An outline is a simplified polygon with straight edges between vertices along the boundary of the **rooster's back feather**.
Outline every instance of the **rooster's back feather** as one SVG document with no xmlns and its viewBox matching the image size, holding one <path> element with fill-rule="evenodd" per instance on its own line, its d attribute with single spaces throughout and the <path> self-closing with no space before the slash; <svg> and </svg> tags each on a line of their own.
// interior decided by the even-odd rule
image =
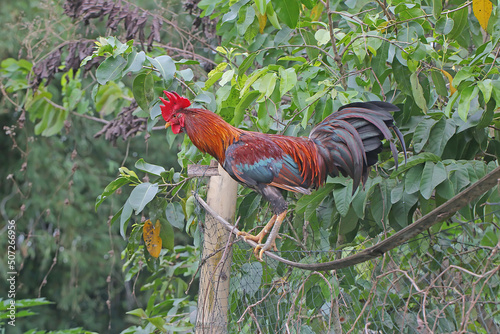
<svg viewBox="0 0 500 334">
<path fill-rule="evenodd" d="M 397 153 L 390 129 L 393 129 L 402 145 L 406 157 L 406 150 L 402 134 L 394 124 L 394 120 L 390 112 L 400 110 L 395 106 L 387 102 L 374 101 L 370 102 L 358 102 L 345 105 L 337 112 L 327 117 L 313 129 L 309 136 L 318 146 L 320 154 L 328 167 L 328 174 L 332 176 L 338 176 L 339 172 L 345 176 L 349 176 L 354 180 L 353 192 L 361 182 L 365 182 L 368 175 L 369 167 L 375 164 L 378 160 L 378 155 L 382 150 L 382 140 L 386 139 L 389 143 L 397 167 L 398 162 Z"/>
</svg>

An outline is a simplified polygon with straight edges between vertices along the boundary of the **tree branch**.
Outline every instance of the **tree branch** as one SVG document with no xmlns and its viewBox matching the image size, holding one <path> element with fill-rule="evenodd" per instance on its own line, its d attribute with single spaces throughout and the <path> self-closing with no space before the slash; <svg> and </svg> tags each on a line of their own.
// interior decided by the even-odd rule
<svg viewBox="0 0 500 334">
<path fill-rule="evenodd" d="M 290 266 L 306 270 L 312 270 L 321 271 L 345 268 L 376 258 L 416 236 L 438 222 L 442 222 L 492 188 L 497 185 L 500 178 L 500 167 L 498 167 L 475 183 L 415 222 L 403 229 L 397 232 L 390 237 L 356 254 L 341 259 L 323 263 L 298 263 L 283 258 L 269 251 L 263 252 L 269 257 Z M 197 193 L 193 193 L 196 199 L 204 209 L 223 225 L 230 232 L 236 234 L 240 231 L 221 217 L 201 199 Z M 253 248 L 257 247 L 257 243 L 250 240 L 243 240 Z"/>
</svg>

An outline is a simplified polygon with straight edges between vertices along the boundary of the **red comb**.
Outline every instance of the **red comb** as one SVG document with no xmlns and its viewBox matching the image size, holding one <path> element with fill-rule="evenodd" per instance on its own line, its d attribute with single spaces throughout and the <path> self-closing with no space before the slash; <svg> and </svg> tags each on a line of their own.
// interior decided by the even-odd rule
<svg viewBox="0 0 500 334">
<path fill-rule="evenodd" d="M 168 99 L 168 101 L 161 97 L 160 98 L 164 105 L 160 107 L 163 117 L 165 121 L 169 121 L 171 117 L 177 110 L 189 107 L 191 104 L 189 100 L 180 96 L 177 92 L 173 92 L 163 91 Z"/>
</svg>

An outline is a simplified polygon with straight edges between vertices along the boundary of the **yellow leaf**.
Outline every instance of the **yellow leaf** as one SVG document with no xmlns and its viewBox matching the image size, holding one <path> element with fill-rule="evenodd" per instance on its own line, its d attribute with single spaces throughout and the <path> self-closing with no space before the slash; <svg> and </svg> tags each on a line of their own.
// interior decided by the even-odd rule
<svg viewBox="0 0 500 334">
<path fill-rule="evenodd" d="M 385 33 L 387 32 L 387 28 L 386 27 L 393 24 L 395 22 L 393 21 L 385 21 L 381 23 L 377 28 L 377 30 L 381 32 L 381 33 Z"/>
<path fill-rule="evenodd" d="M 456 92 L 456 88 L 452 85 L 453 77 L 452 78 L 451 74 L 444 70 L 440 69 L 439 69 L 447 78 L 449 82 L 450 94 L 450 96 L 454 94 Z"/>
<path fill-rule="evenodd" d="M 157 220 L 155 226 L 153 227 L 152 223 L 149 219 L 144 223 L 143 230 L 143 238 L 145 242 L 147 249 L 151 256 L 156 258 L 159 256 L 162 246 L 162 240 L 160 237 L 160 233 L 161 225 L 159 220 Z"/>
<path fill-rule="evenodd" d="M 320 17 L 324 8 L 324 5 L 320 2 L 318 2 L 311 10 L 310 16 L 312 21 L 318 21 L 318 20 Z"/>
<path fill-rule="evenodd" d="M 263 34 L 265 28 L 267 23 L 267 13 L 261 14 L 257 12 L 256 14 L 258 19 L 259 25 L 259 30 L 260 34 Z"/>
<path fill-rule="evenodd" d="M 474 15 L 477 19 L 484 30 L 486 30 L 492 11 L 492 2 L 489 0 L 473 0 L 473 11 Z"/>
</svg>

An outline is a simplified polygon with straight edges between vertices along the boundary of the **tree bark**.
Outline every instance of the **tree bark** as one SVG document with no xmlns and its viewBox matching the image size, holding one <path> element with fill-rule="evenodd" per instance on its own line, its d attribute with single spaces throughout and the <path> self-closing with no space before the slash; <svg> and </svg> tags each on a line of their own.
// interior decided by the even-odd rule
<svg viewBox="0 0 500 334">
<path fill-rule="evenodd" d="M 201 268 L 200 275 L 200 285 L 198 301 L 198 311 L 196 325 L 196 333 L 208 333 L 212 334 L 227 333 L 229 285 L 231 259 L 232 252 L 228 239 L 230 234 L 212 215 L 206 215 L 204 230 L 204 237 L 202 259 L 206 259 Z M 236 209 L 237 183 L 219 166 L 219 176 L 211 176 L 207 198 L 208 205 L 216 210 L 224 219 L 233 223 Z"/>
</svg>

